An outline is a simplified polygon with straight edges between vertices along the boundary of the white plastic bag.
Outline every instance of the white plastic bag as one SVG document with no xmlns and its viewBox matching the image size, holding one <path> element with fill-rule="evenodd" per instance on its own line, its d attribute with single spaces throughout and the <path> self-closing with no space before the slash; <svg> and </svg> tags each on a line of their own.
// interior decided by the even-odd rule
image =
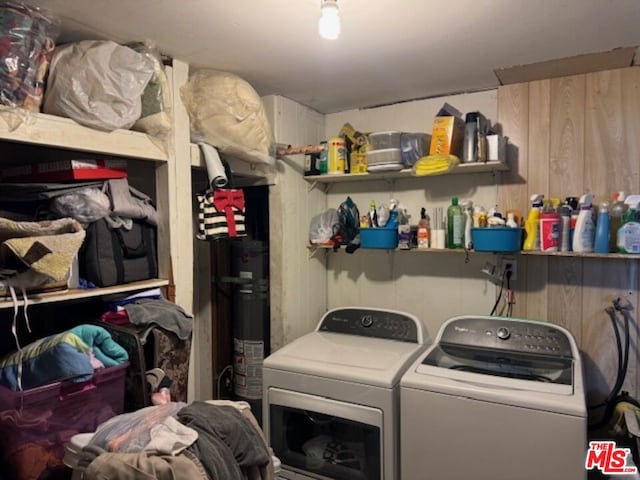
<svg viewBox="0 0 640 480">
<path fill-rule="evenodd" d="M 43 108 L 44 113 L 68 117 L 85 126 L 108 131 L 120 128 L 129 129 L 141 115 L 141 95 L 154 70 L 153 61 L 147 56 L 111 41 L 95 41 L 87 40 L 61 46 L 55 50 L 51 64 Z"/>
<path fill-rule="evenodd" d="M 271 126 L 267 118 L 261 99 L 250 84 L 234 74 L 212 70 L 202 70 L 195 72 L 181 89 L 181 97 L 190 117 L 192 141 L 207 143 L 216 147 L 223 153 L 251 163 L 260 163 L 273 164 L 274 160 L 269 155 L 273 135 Z"/>
<path fill-rule="evenodd" d="M 71 217 L 84 224 L 92 223 L 108 215 L 111 207 L 109 197 L 99 189 L 95 187 L 88 187 L 80 190 L 55 197 L 50 204 L 50 209 L 55 213 L 63 217 Z"/>
<path fill-rule="evenodd" d="M 337 210 L 333 208 L 329 208 L 311 219 L 309 231 L 309 240 L 311 245 L 317 245 L 328 244 L 336 233 L 339 226 L 339 218 Z"/>
</svg>

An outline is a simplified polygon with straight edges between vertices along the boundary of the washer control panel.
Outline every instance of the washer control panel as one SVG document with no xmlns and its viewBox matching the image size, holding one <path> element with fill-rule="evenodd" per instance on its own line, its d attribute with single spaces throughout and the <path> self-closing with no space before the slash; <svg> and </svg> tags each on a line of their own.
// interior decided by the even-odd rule
<svg viewBox="0 0 640 480">
<path fill-rule="evenodd" d="M 399 312 L 371 309 L 344 308 L 330 311 L 323 317 L 317 330 L 323 332 L 330 332 L 348 334 L 418 343 L 418 326 L 415 319 Z"/>
<path fill-rule="evenodd" d="M 537 323 L 493 317 L 464 317 L 456 319 L 447 325 L 443 332 L 440 342 L 454 345 L 539 354 L 557 357 L 572 358 L 572 353 L 570 340 L 565 333 L 551 324 L 545 325 Z"/>
</svg>

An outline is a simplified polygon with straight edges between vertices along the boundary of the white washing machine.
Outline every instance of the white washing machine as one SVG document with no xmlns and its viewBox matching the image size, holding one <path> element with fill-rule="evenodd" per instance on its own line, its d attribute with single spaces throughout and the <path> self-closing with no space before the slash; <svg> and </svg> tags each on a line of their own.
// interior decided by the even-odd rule
<svg viewBox="0 0 640 480">
<path fill-rule="evenodd" d="M 432 346 L 418 358 L 401 380 L 401 476 L 403 480 L 541 480 L 577 480 L 586 478 L 585 470 L 587 419 L 581 358 L 573 337 L 566 329 L 549 323 L 487 316 L 462 316 L 450 319 L 442 326 Z"/>
<path fill-rule="evenodd" d="M 402 312 L 367 308 L 339 308 L 327 312 L 320 321 L 315 331 L 301 337 L 280 349 L 263 361 L 263 428 L 272 449 L 283 465 L 280 474 L 283 479 L 383 480 L 399 480 L 399 381 L 405 371 L 425 349 L 428 341 L 426 332 L 421 322 L 413 316 Z"/>
</svg>

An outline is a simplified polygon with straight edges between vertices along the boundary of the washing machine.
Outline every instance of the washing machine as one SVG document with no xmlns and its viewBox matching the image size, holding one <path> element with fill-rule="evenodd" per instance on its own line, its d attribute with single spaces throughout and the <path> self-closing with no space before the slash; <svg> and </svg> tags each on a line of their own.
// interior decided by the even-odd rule
<svg viewBox="0 0 640 480">
<path fill-rule="evenodd" d="M 401 379 L 401 476 L 403 480 L 541 480 L 575 480 L 587 478 L 585 470 L 587 419 L 581 358 L 573 337 L 566 329 L 553 324 L 528 320 L 483 316 L 461 316 L 448 319 L 440 329 L 432 345 L 418 358 Z"/>
<path fill-rule="evenodd" d="M 281 462 L 280 476 L 284 479 L 381 480 L 399 480 L 400 459 L 399 454 L 399 382 L 405 371 L 431 343 L 421 321 L 408 313 L 379 309 L 350 307 L 330 310 L 320 320 L 315 330 L 286 345 L 265 359 L 263 366 L 263 428 L 272 449 Z"/>
</svg>

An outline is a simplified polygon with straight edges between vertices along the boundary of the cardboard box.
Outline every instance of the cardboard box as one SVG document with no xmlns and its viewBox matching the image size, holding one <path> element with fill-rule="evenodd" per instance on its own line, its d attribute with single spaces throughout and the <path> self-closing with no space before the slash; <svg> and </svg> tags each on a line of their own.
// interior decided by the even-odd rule
<svg viewBox="0 0 640 480">
<path fill-rule="evenodd" d="M 503 68 L 495 69 L 494 72 L 501 85 L 513 84 L 544 79 L 553 78 L 628 67 L 633 65 L 636 49 L 635 47 L 620 47 L 609 51 L 586 54 L 523 65 L 519 65 Z"/>
<path fill-rule="evenodd" d="M 507 138 L 499 134 L 494 134 L 490 135 L 487 135 L 487 161 L 495 161 L 506 162 L 506 150 Z"/>
<path fill-rule="evenodd" d="M 443 154 L 448 154 L 460 157 L 462 152 L 462 145 L 464 134 L 464 122 L 460 113 L 454 108 L 447 104 L 445 104 L 434 119 L 429 152 L 430 155 Z"/>
<path fill-rule="evenodd" d="M 81 160 L 63 160 L 7 167 L 0 169 L 0 176 L 4 180 L 19 182 L 56 182 L 76 180 L 109 179 L 123 178 L 127 177 L 126 160 L 103 160 L 83 159 Z"/>
</svg>

